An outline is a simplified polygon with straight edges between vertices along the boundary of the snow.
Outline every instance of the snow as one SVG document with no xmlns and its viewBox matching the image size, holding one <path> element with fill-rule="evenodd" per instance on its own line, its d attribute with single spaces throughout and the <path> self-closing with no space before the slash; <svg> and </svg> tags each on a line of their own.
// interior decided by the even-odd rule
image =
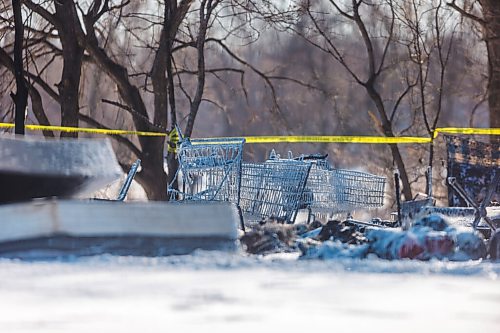
<svg viewBox="0 0 500 333">
<path fill-rule="evenodd" d="M 1 163 L 3 172 L 10 172 L 52 175 L 58 176 L 67 175 L 76 175 L 103 179 L 101 186 L 94 187 L 94 191 L 119 178 L 121 170 L 113 150 L 110 139 L 80 139 L 76 140 L 71 138 L 59 139 L 46 139 L 40 140 L 40 137 L 23 136 L 22 138 L 9 135 L 1 135 L 0 150 L 2 158 Z"/>
<path fill-rule="evenodd" d="M 198 251 L 192 255 L 157 258 L 102 256 L 35 262 L 0 259 L 0 332 L 172 332 L 244 332 L 267 331 L 309 332 L 318 329 L 334 332 L 497 332 L 500 325 L 500 263 L 482 261 L 452 262 L 433 260 L 427 262 L 406 260 L 387 261 L 372 257 L 367 259 L 305 260 L 297 259 L 297 254 L 280 254 L 266 257 L 232 253 Z"/>
</svg>

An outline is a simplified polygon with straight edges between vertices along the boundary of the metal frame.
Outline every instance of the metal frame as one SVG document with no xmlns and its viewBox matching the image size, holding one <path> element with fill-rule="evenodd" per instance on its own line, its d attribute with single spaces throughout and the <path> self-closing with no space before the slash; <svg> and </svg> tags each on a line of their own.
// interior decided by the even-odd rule
<svg viewBox="0 0 500 333">
<path fill-rule="evenodd" d="M 309 211 L 308 221 L 311 218 L 312 212 L 324 213 L 332 215 L 338 213 L 348 213 L 360 208 L 375 208 L 383 206 L 384 202 L 385 186 L 386 178 L 359 171 L 332 168 L 326 159 L 326 156 L 315 155 L 299 156 L 297 159 L 312 164 L 303 198 L 303 206 L 307 207 Z"/>
<path fill-rule="evenodd" d="M 492 231 L 496 231 L 497 228 L 491 219 L 488 217 L 486 207 L 490 202 L 492 196 L 498 186 L 500 182 L 500 172 L 494 171 L 493 179 L 487 189 L 486 195 L 482 201 L 479 205 L 475 202 L 470 197 L 460 184 L 458 182 L 455 177 L 448 177 L 448 184 L 466 201 L 468 205 L 474 209 L 474 218 L 472 226 L 476 231 L 482 218 L 488 226 Z"/>
<path fill-rule="evenodd" d="M 141 160 L 137 159 L 132 165 L 123 184 L 121 188 L 118 196 L 116 200 L 119 201 L 124 201 L 127 195 L 130 188 L 132 182 L 141 164 Z"/>
<path fill-rule="evenodd" d="M 274 218 L 282 222 L 289 223 L 293 223 L 297 215 L 300 204 L 311 166 L 309 163 L 284 159 L 271 159 L 263 163 L 242 163 L 241 191 L 241 196 L 240 205 L 242 212 L 258 219 L 267 218 Z"/>
<path fill-rule="evenodd" d="M 171 200 L 194 200 L 217 201 L 229 201 L 239 205 L 241 174 L 242 153 L 245 140 L 244 138 L 218 138 L 216 139 L 183 139 L 179 146 L 178 153 L 179 167 L 178 172 L 174 178 L 174 182 L 178 181 L 178 189 L 175 189 L 174 183 L 169 184 L 167 191 Z"/>
<path fill-rule="evenodd" d="M 448 177 L 447 181 L 449 188 L 449 203 L 451 207 L 435 207 L 432 197 L 422 200 L 415 200 L 402 203 L 401 217 L 404 228 L 408 228 L 415 217 L 426 214 L 435 213 L 458 219 L 464 225 L 471 226 L 475 230 L 479 230 L 486 234 L 489 229 L 494 233 L 498 228 L 488 214 L 487 207 L 500 184 L 500 169 L 498 169 L 498 146 L 465 138 L 446 135 L 448 167 L 448 174 L 453 173 L 458 177 Z M 474 189 L 477 193 L 478 186 L 487 190 L 480 204 L 474 197 Z M 456 172 L 456 164 L 462 164 L 467 171 L 471 168 L 477 168 L 474 173 L 465 171 Z M 474 184 L 475 188 L 467 191 L 462 184 Z M 470 182 L 471 174 L 480 180 Z M 455 206 L 453 204 L 459 201 L 464 201 Z M 486 223 L 480 225 L 481 219 Z M 459 196 L 452 196 L 455 192 Z"/>
<path fill-rule="evenodd" d="M 141 165 L 141 160 L 137 159 L 132 165 L 127 175 L 116 199 L 112 199 L 94 198 L 91 200 L 100 201 L 123 201 L 125 200 L 129 190 L 132 182 L 138 170 Z"/>
<path fill-rule="evenodd" d="M 493 196 L 500 187 L 500 172 L 499 165 L 500 151 L 497 143 L 487 143 L 463 137 L 446 135 L 447 152 L 448 174 L 447 182 L 450 188 L 449 193 L 449 203 L 455 210 L 472 211 L 473 218 L 472 222 L 472 226 L 475 230 L 481 227 L 480 223 L 482 219 L 485 223 L 484 227 L 488 228 L 494 231 L 498 228 L 488 215 L 487 208 Z M 481 201 L 478 192 L 485 190 L 484 196 Z M 469 207 L 461 207 L 465 205 Z"/>
</svg>

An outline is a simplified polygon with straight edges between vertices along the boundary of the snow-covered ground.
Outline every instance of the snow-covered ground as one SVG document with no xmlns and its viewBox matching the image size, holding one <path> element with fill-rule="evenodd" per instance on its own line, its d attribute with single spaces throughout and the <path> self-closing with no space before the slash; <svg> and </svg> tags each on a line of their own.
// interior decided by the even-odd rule
<svg viewBox="0 0 500 333">
<path fill-rule="evenodd" d="M 446 262 L 438 261 L 422 262 L 405 260 L 389 261 L 377 259 L 297 260 L 294 254 L 261 257 L 215 252 L 200 252 L 193 255 L 151 258 L 101 256 L 62 261 L 32 262 L 0 259 L 0 332 L 12 333 L 23 332 L 121 332 L 312 332 L 317 329 L 333 332 L 496 332 L 500 332 L 500 263 L 480 262 Z"/>
</svg>

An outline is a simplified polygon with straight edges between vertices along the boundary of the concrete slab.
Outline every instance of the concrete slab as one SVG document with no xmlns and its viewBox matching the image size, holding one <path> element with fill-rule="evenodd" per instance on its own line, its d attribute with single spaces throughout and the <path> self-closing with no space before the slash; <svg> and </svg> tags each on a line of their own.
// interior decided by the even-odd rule
<svg viewBox="0 0 500 333">
<path fill-rule="evenodd" d="M 240 221 L 237 207 L 233 204 L 224 202 L 191 202 L 177 203 L 155 202 L 132 202 L 61 200 L 36 200 L 29 202 L 0 205 L 0 256 L 24 257 L 20 254 L 39 250 L 44 253 L 60 250 L 65 253 L 82 254 L 114 253 L 132 255 L 160 255 L 188 253 L 196 248 L 209 249 L 235 249 L 238 237 L 238 228 Z"/>
<path fill-rule="evenodd" d="M 0 202 L 12 202 L 29 200 L 33 198 L 53 197 L 54 196 L 67 198 L 87 195 L 118 179 L 122 173 L 114 153 L 109 139 L 48 139 L 27 136 L 19 137 L 4 135 L 0 135 L 0 182 L 2 186 L 0 193 Z"/>
</svg>

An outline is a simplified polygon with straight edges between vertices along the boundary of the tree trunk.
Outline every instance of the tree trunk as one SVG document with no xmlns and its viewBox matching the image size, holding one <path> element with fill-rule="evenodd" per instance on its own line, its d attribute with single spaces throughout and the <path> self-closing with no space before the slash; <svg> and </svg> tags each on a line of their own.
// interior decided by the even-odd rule
<svg viewBox="0 0 500 333">
<path fill-rule="evenodd" d="M 381 119 L 383 129 L 385 136 L 389 137 L 393 137 L 395 136 L 392 129 L 392 125 L 385 111 L 385 108 L 382 99 L 380 95 L 374 87 L 375 81 L 371 80 L 365 84 L 365 88 L 370 97 L 375 104 Z M 404 162 L 398 146 L 395 144 L 389 144 L 392 156 L 400 175 L 400 179 L 402 183 L 402 191 L 406 201 L 412 200 L 412 193 L 410 184 L 408 176 Z"/>
<path fill-rule="evenodd" d="M 60 95 L 61 117 L 61 126 L 78 127 L 79 99 L 79 92 L 82 62 L 84 50 L 78 43 L 76 35 L 76 26 L 80 24 L 74 9 L 74 3 L 67 1 L 61 4 L 55 3 L 56 11 L 55 15 L 61 24 L 60 38 L 62 46 L 63 60 L 63 70 L 61 80 L 57 85 Z M 78 132 L 62 132 L 60 137 L 78 137 Z"/>
<path fill-rule="evenodd" d="M 409 201 L 413 199 L 409 180 L 405 165 L 397 144 L 389 144 L 390 148 L 394 162 L 399 171 L 400 177 L 402 184 L 402 190 L 405 200 Z"/>
<path fill-rule="evenodd" d="M 21 5 L 20 0 L 13 0 L 12 3 L 14 14 L 15 30 L 14 53 L 14 72 L 16 80 L 16 95 L 12 94 L 12 97 L 15 103 L 15 134 L 24 134 L 25 131 L 24 126 L 25 111 L 27 106 L 28 92 L 27 86 L 24 78 L 23 61 L 22 51 L 23 45 L 23 38 L 24 30 L 21 12 Z"/>
<path fill-rule="evenodd" d="M 187 137 L 191 137 L 196 117 L 201 103 L 205 85 L 205 58 L 204 49 L 205 45 L 206 37 L 210 15 L 210 8 L 207 8 L 208 13 L 205 16 L 205 2 L 202 1 L 200 9 L 200 25 L 197 38 L 196 45 L 198 56 L 198 72 L 197 77 L 198 81 L 195 95 L 191 104 L 190 111 L 186 128 L 185 134 Z"/>
<path fill-rule="evenodd" d="M 136 177 L 138 182 L 144 189 L 149 200 L 167 200 L 167 176 L 164 170 L 164 164 L 163 151 L 165 139 L 162 137 L 148 137 L 140 141 L 143 149 L 141 168 L 141 170 Z"/>
<path fill-rule="evenodd" d="M 94 62 L 97 65 L 113 80 L 117 87 L 119 95 L 125 103 L 133 110 L 132 114 L 135 127 L 137 131 L 147 131 L 158 130 L 149 121 L 147 110 L 141 95 L 139 89 L 130 82 L 128 73 L 125 67 L 113 61 L 98 44 L 92 24 L 86 24 L 87 35 L 84 35 L 82 30 L 78 32 L 78 39 L 81 46 L 85 46 L 87 51 Z M 163 150 L 165 141 L 165 137 L 151 137 L 139 136 L 139 141 L 142 153 L 138 156 L 142 161 L 142 170 L 137 175 L 137 180 L 143 187 L 147 195 L 150 200 L 166 200 L 166 176 L 163 166 Z"/>
</svg>

